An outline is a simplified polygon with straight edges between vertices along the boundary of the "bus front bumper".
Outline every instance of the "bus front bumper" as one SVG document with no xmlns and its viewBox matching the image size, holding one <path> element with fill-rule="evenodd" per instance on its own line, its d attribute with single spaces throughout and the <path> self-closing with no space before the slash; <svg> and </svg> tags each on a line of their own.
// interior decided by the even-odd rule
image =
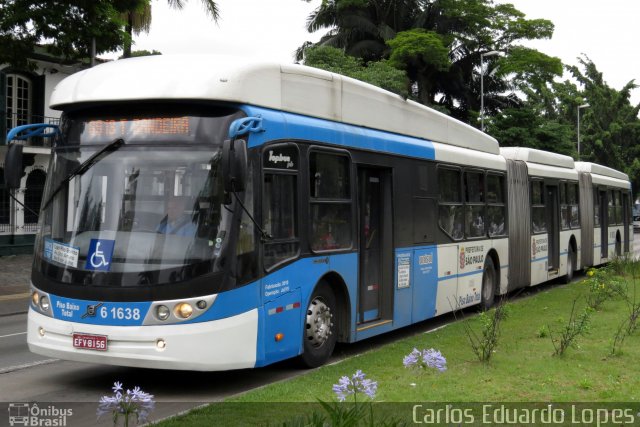
<svg viewBox="0 0 640 427">
<path fill-rule="evenodd" d="M 115 327 L 100 325 L 83 324 L 60 320 L 40 314 L 30 308 L 28 318 L 28 330 L 27 339 L 30 350 L 38 354 L 61 359 L 102 364 L 147 368 L 204 371 L 217 371 L 255 367 L 256 360 L 258 321 L 258 310 L 254 309 L 228 318 L 206 322 L 176 325 Z M 89 350 L 73 348 L 73 333 L 107 336 L 108 346 L 106 351 Z"/>
</svg>

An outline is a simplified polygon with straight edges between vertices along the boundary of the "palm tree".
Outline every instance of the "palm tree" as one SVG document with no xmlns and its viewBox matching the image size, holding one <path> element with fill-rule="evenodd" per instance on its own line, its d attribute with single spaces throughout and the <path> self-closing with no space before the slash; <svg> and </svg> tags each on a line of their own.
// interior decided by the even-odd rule
<svg viewBox="0 0 640 427">
<path fill-rule="evenodd" d="M 123 14 L 122 18 L 125 22 L 125 30 L 129 37 L 123 47 L 123 57 L 127 58 L 131 57 L 131 51 L 133 35 L 137 35 L 143 32 L 148 33 L 150 29 L 152 17 L 151 10 L 151 4 L 150 0 L 141 0 L 134 9 L 128 11 Z M 217 23 L 220 17 L 217 3 L 212 0 L 200 0 L 207 14 Z M 177 10 L 182 10 L 187 0 L 167 0 L 170 7 Z"/>
</svg>

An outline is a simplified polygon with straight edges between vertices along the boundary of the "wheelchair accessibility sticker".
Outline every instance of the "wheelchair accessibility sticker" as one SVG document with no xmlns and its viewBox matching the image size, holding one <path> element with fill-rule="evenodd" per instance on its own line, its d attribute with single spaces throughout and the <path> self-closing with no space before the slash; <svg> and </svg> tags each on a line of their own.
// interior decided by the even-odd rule
<svg viewBox="0 0 640 427">
<path fill-rule="evenodd" d="M 89 250 L 87 255 L 87 259 L 85 269 L 89 270 L 104 271 L 109 271 L 110 269 L 115 242 L 114 240 L 96 239 L 91 239 Z"/>
</svg>

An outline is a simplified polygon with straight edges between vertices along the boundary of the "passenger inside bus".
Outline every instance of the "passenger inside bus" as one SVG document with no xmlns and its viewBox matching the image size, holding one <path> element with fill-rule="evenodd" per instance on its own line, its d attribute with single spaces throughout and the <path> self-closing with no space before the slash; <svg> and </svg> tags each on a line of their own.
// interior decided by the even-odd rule
<svg viewBox="0 0 640 427">
<path fill-rule="evenodd" d="M 172 234 L 182 236 L 195 236 L 197 229 L 197 219 L 191 211 L 187 211 L 186 209 L 188 205 L 189 198 L 180 196 L 170 196 L 167 201 L 166 214 L 158 226 L 156 232 L 164 234 Z"/>
</svg>

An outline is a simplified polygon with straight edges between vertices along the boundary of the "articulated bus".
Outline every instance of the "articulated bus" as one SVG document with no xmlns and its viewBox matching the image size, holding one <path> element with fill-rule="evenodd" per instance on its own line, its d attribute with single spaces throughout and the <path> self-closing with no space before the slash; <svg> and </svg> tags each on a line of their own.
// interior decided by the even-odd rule
<svg viewBox="0 0 640 427">
<path fill-rule="evenodd" d="M 327 362 L 337 342 L 358 341 L 474 304 L 488 309 L 496 297 L 517 288 L 535 285 L 611 259 L 615 251 L 589 251 L 620 241 L 630 251 L 630 218 L 617 208 L 630 196 L 627 176 L 596 165 L 575 166 L 571 158 L 532 150 L 501 150 L 496 139 L 431 109 L 356 80 L 305 66 L 245 62 L 238 58 L 195 56 L 155 56 L 106 63 L 66 78 L 51 96 L 51 107 L 63 111 L 60 127 L 17 128 L 10 132 L 9 141 L 35 134 L 52 138 L 52 158 L 42 206 L 32 274 L 32 300 L 28 318 L 28 345 L 34 353 L 65 359 L 127 366 L 208 371 L 258 367 L 297 356 L 310 368 Z M 12 143 L 7 154 L 7 182 L 16 187 L 21 175 L 21 145 Z"/>
</svg>

